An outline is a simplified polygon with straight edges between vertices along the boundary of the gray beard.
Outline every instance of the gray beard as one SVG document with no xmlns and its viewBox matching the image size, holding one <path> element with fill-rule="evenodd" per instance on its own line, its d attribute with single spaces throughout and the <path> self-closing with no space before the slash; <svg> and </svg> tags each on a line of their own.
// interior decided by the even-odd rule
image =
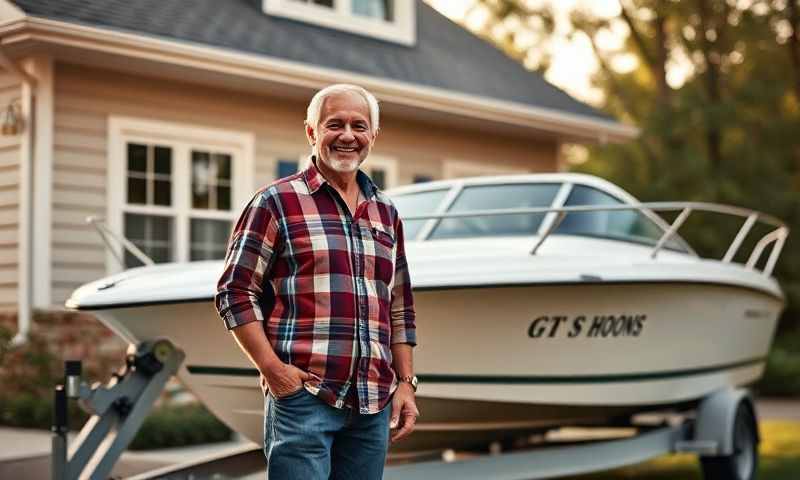
<svg viewBox="0 0 800 480">
<path fill-rule="evenodd" d="M 353 167 L 351 162 L 344 162 L 329 158 L 328 161 L 323 160 L 319 150 L 319 146 L 315 146 L 314 149 L 316 158 L 325 163 L 331 169 L 340 173 L 351 173 L 357 171 L 360 166 L 366 159 L 355 162 L 354 161 L 355 165 Z"/>
</svg>

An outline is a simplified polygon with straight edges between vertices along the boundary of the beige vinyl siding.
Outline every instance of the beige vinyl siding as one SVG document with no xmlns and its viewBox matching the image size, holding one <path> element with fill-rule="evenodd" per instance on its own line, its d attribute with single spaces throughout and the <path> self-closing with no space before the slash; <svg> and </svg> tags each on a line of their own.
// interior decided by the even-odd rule
<svg viewBox="0 0 800 480">
<path fill-rule="evenodd" d="M 18 289 L 18 268 L 19 205 L 20 149 L 21 133 L 16 135 L 0 135 L 0 310 L 9 310 L 16 309 Z M 0 70 L 0 115 L 4 115 L 7 106 L 13 102 L 19 102 L 21 98 L 21 85 L 18 79 L 7 73 Z"/>
<path fill-rule="evenodd" d="M 105 215 L 108 147 L 108 119 L 110 115 L 134 117 L 255 133 L 256 142 L 252 190 L 274 179 L 277 159 L 297 159 L 309 151 L 303 128 L 306 101 L 292 101 L 268 96 L 268 92 L 261 96 L 130 75 L 58 62 L 55 67 L 55 106 L 53 210 L 53 244 L 52 303 L 60 306 L 76 287 L 105 275 L 105 250 L 100 238 L 84 221 L 87 215 Z M 382 122 L 382 129 L 374 154 L 397 158 L 399 183 L 409 183 L 416 173 L 441 178 L 443 159 L 449 158 L 480 163 L 490 161 L 530 171 L 552 171 L 556 168 L 555 140 L 537 143 L 533 141 L 483 135 L 479 132 L 451 130 L 388 116 Z"/>
<path fill-rule="evenodd" d="M 104 254 L 104 245 L 98 234 L 85 222 L 88 215 L 105 216 L 106 210 L 106 115 L 69 104 L 60 89 L 59 75 L 56 71 L 55 82 L 53 182 L 52 269 L 52 291 L 53 303 L 60 306 L 77 286 L 105 275 Z"/>
</svg>

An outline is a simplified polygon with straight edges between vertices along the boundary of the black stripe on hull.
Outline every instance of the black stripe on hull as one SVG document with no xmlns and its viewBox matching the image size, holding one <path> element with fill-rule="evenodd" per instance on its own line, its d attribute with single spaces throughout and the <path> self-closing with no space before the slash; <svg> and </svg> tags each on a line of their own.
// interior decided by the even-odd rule
<svg viewBox="0 0 800 480">
<path fill-rule="evenodd" d="M 468 384 L 503 384 L 507 385 L 532 384 L 590 384 L 636 382 L 670 379 L 702 375 L 761 364 L 767 360 L 764 356 L 731 363 L 688 369 L 665 371 L 598 375 L 520 376 L 451 375 L 431 374 L 422 374 L 418 375 L 420 382 L 433 383 Z M 258 377 L 258 371 L 253 368 L 242 368 L 190 365 L 186 367 L 190 373 L 196 375 L 214 375 L 244 377 Z"/>
</svg>

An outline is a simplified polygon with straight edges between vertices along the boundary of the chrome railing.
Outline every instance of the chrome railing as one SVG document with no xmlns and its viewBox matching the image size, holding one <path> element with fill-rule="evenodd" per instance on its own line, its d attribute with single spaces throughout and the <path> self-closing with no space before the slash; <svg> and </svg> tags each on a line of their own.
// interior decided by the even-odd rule
<svg viewBox="0 0 800 480">
<path fill-rule="evenodd" d="M 122 257 L 113 246 L 111 240 L 118 242 L 122 247 L 133 255 L 145 265 L 154 265 L 154 261 L 137 247 L 135 244 L 123 236 L 117 234 L 106 226 L 103 218 L 98 216 L 88 216 L 85 221 L 90 225 L 94 226 L 104 243 L 122 268 L 126 268 Z"/>
<path fill-rule="evenodd" d="M 653 221 L 663 232 L 650 253 L 654 260 L 670 239 L 672 239 L 693 212 L 703 212 L 716 213 L 745 218 L 744 222 L 728 247 L 721 261 L 725 263 L 732 263 L 741 246 L 754 226 L 759 222 L 775 228 L 761 237 L 758 241 L 744 264 L 747 269 L 754 270 L 765 250 L 771 243 L 773 246 L 762 273 L 767 276 L 772 274 L 789 233 L 789 227 L 779 219 L 771 215 L 745 208 L 705 202 L 647 202 L 649 203 L 555 207 L 494 209 L 419 215 L 402 215 L 403 221 L 418 220 L 428 220 L 528 214 L 556 214 L 555 219 L 544 228 L 530 254 L 535 255 L 541 246 L 558 227 L 568 214 L 578 212 L 623 211 L 636 210 L 652 220 L 653 212 L 679 212 L 675 219 L 669 224 L 656 215 L 662 221 Z"/>
</svg>

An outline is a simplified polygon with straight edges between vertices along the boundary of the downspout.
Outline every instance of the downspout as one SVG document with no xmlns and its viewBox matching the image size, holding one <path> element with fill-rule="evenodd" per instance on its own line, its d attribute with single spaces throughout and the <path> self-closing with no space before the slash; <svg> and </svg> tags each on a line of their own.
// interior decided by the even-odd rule
<svg viewBox="0 0 800 480">
<path fill-rule="evenodd" d="M 20 162 L 19 173 L 20 177 L 19 194 L 19 230 L 17 246 L 18 250 L 18 312 L 17 316 L 18 332 L 12 341 L 12 345 L 20 345 L 26 343 L 31 329 L 33 312 L 32 307 L 33 268 L 32 247 L 32 208 L 34 145 L 34 130 L 35 120 L 33 116 L 35 95 L 37 83 L 35 78 L 20 68 L 10 60 L 0 46 L 0 67 L 9 72 L 22 82 L 21 97 L 22 138 L 20 142 Z"/>
</svg>

